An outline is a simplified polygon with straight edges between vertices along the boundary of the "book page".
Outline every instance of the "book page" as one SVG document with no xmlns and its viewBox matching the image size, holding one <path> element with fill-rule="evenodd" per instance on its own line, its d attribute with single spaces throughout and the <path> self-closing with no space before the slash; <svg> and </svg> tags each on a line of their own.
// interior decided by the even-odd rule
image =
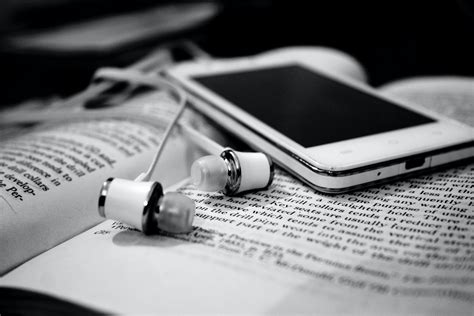
<svg viewBox="0 0 474 316">
<path fill-rule="evenodd" d="M 431 110 L 474 127 L 474 79 L 465 77 L 450 77 L 431 77 L 406 79 L 393 82 L 380 88 L 380 91 L 390 96 L 393 96 L 416 103 Z"/>
<path fill-rule="evenodd" d="M 132 108 L 152 103 L 157 115 L 157 127 L 125 120 L 94 120 L 45 125 L 23 131 L 3 130 L 0 150 L 0 274 L 28 259 L 93 226 L 103 220 L 97 213 L 97 202 L 102 183 L 109 177 L 118 177 L 133 179 L 148 167 L 173 112 L 171 107 L 176 106 L 162 93 L 151 93 L 129 102 L 123 106 Z M 167 186 L 187 176 L 187 167 L 193 160 L 185 154 L 190 151 L 188 144 L 180 137 L 172 137 L 171 144 L 166 146 L 161 165 L 157 171 L 161 181 Z M 164 172 L 168 168 L 175 168 L 175 173 Z"/>
<path fill-rule="evenodd" d="M 195 199 L 197 211 L 194 230 L 190 234 L 147 236 L 119 222 L 108 221 L 60 245 L 19 267 L 1 280 L 1 284 L 30 288 L 65 298 L 108 312 L 182 314 L 236 313 L 295 314 L 301 313 L 388 314 L 427 314 L 472 315 L 474 308 L 474 165 L 470 164 L 432 174 L 348 194 L 332 196 L 317 193 L 282 171 L 277 170 L 275 181 L 269 189 L 236 197 L 198 191 L 186 182 L 177 189 Z"/>
</svg>

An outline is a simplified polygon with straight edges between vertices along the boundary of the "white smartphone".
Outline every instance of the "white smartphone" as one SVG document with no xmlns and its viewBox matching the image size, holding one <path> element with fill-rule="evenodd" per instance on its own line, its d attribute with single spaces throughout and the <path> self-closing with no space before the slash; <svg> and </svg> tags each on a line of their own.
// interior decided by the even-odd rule
<svg viewBox="0 0 474 316">
<path fill-rule="evenodd" d="M 471 159 L 474 155 L 474 129 L 405 102 L 396 101 L 380 95 L 377 91 L 353 79 L 329 73 L 311 58 L 304 58 L 295 50 L 288 50 L 275 55 L 267 54 L 263 57 L 251 57 L 203 62 L 190 62 L 178 65 L 168 71 L 169 77 L 187 90 L 192 103 L 198 110 L 257 150 L 269 154 L 276 163 L 317 190 L 328 193 L 338 193 L 392 180 L 452 163 Z"/>
</svg>

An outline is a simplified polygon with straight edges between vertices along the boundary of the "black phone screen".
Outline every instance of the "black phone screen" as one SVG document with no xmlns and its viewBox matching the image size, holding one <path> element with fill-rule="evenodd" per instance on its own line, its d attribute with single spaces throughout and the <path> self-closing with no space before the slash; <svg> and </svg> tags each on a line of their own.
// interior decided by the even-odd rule
<svg viewBox="0 0 474 316">
<path fill-rule="evenodd" d="M 305 147 L 311 147 L 395 130 L 419 125 L 434 122 L 432 118 L 427 117 L 382 99 L 353 88 L 333 79 L 295 64 L 254 70 L 212 75 L 195 76 L 193 79 L 209 89 Z"/>
</svg>

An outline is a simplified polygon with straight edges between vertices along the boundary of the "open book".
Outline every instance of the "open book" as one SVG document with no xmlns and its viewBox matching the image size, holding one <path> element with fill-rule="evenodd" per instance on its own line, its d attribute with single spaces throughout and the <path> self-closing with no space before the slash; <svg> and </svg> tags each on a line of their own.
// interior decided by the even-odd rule
<svg viewBox="0 0 474 316">
<path fill-rule="evenodd" d="M 274 183 L 266 190 L 235 197 L 198 191 L 185 179 L 196 150 L 177 133 L 167 146 L 155 176 L 170 189 L 185 193 L 196 201 L 196 214 L 193 231 L 187 234 L 146 236 L 124 224 L 110 220 L 102 221 L 97 212 L 97 198 L 102 181 L 111 176 L 133 178 L 148 165 L 164 129 L 158 124 L 151 126 L 138 121 L 109 119 L 43 125 L 30 130 L 6 134 L 0 144 L 0 255 L 1 285 L 29 289 L 48 294 L 104 312 L 186 314 L 253 314 L 257 313 L 280 314 L 361 314 L 474 314 L 474 163 L 352 193 L 333 196 L 318 193 L 277 168 Z M 446 104 L 446 114 L 473 124 L 474 80 L 465 78 L 439 78 L 403 81 L 383 87 L 382 92 L 416 101 L 425 106 Z M 366 77 L 362 67 L 349 57 L 333 50 L 312 50 L 325 69 L 362 80 Z M 142 95 L 129 101 L 129 107 L 156 104 L 164 127 L 171 104 L 161 92 Z"/>
</svg>

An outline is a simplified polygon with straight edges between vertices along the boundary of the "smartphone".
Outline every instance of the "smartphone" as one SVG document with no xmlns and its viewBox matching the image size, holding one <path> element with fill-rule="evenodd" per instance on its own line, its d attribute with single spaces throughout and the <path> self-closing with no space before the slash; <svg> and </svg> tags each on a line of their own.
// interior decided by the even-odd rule
<svg viewBox="0 0 474 316">
<path fill-rule="evenodd" d="M 188 93 L 192 104 L 201 112 L 255 149 L 269 154 L 276 163 L 317 190 L 327 193 L 340 193 L 396 179 L 456 162 L 471 159 L 474 155 L 474 129 L 411 104 L 387 98 L 361 82 L 329 72 L 307 54 L 299 54 L 297 50 L 287 50 L 279 54 L 202 62 L 187 62 L 168 70 L 168 76 L 183 87 Z"/>
</svg>

